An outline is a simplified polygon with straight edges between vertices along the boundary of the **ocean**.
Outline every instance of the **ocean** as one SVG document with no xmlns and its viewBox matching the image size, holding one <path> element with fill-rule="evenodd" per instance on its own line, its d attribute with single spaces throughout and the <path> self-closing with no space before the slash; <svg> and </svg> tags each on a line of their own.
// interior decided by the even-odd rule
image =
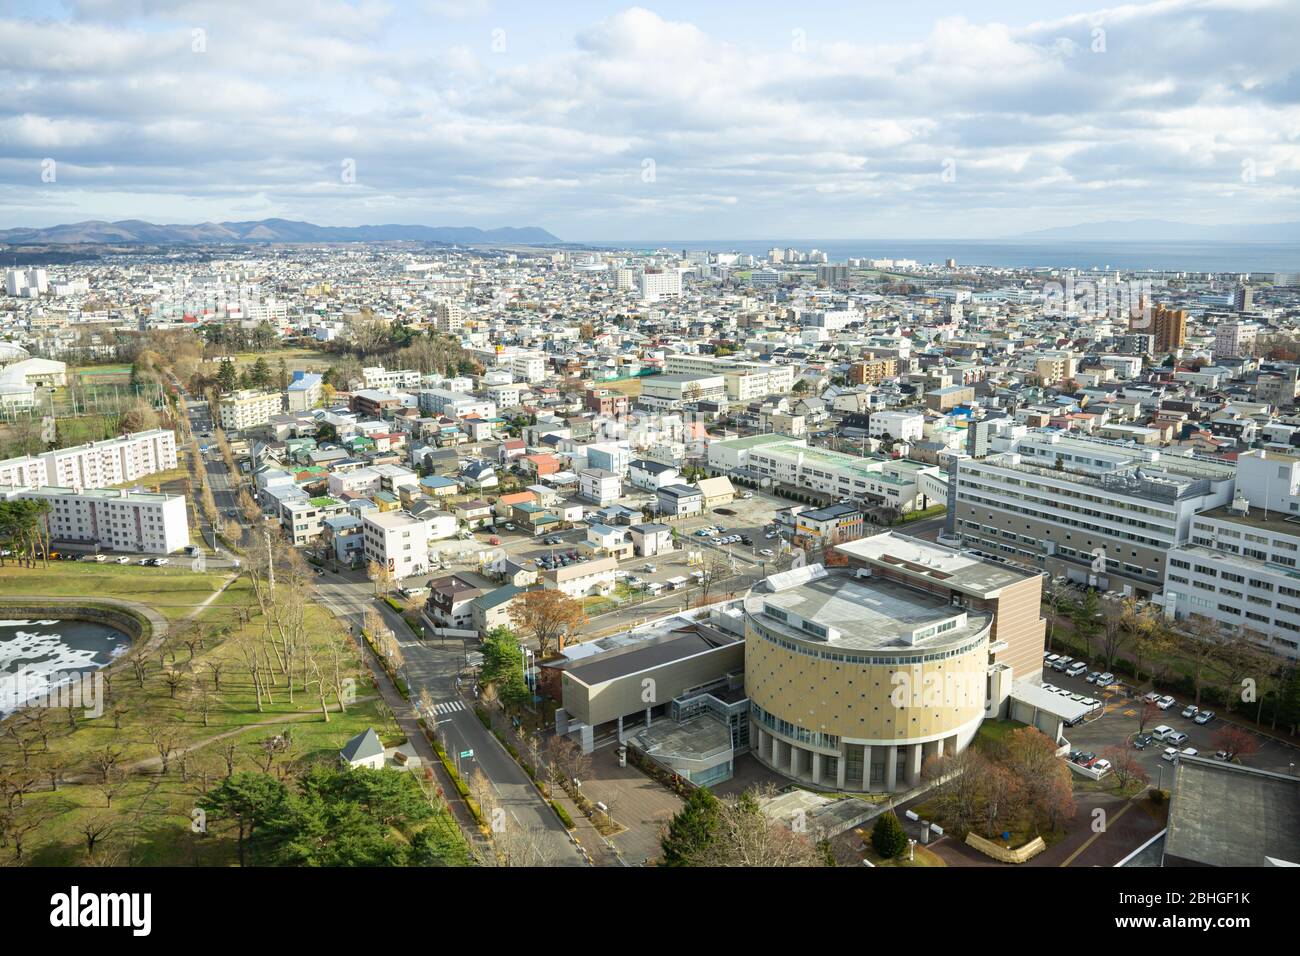
<svg viewBox="0 0 1300 956">
<path fill-rule="evenodd" d="M 1265 241 L 1109 242 L 1049 242 L 1039 243 L 957 240 L 898 241 L 886 240 L 666 240 L 591 244 L 596 248 L 647 250 L 661 249 L 748 253 L 763 258 L 771 247 L 793 248 L 805 253 L 814 248 L 826 253 L 833 264 L 851 258 L 913 259 L 923 263 L 941 263 L 952 257 L 960 265 L 1014 268 L 1062 268 L 1247 273 L 1300 272 L 1300 243 Z"/>
</svg>

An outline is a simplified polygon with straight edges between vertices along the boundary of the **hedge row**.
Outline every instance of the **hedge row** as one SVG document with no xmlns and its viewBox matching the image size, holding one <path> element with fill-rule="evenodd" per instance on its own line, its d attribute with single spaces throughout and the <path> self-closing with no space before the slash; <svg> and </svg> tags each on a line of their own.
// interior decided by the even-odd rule
<svg viewBox="0 0 1300 956">
<path fill-rule="evenodd" d="M 571 817 L 563 807 L 558 803 L 554 801 L 550 801 L 550 805 L 567 830 L 572 830 L 576 828 L 576 825 Z"/>
</svg>

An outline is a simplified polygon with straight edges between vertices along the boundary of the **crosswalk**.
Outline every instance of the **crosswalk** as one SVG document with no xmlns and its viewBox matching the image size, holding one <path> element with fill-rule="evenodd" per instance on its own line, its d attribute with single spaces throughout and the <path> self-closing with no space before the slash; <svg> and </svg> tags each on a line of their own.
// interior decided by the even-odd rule
<svg viewBox="0 0 1300 956">
<path fill-rule="evenodd" d="M 439 703 L 434 706 L 434 713 L 437 715 L 445 715 L 465 710 L 464 702 L 460 700 L 452 700 Z"/>
</svg>

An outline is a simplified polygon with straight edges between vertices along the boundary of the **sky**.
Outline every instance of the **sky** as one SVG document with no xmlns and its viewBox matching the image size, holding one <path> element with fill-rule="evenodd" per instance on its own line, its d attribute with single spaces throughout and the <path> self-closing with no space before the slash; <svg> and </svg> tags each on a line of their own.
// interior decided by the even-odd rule
<svg viewBox="0 0 1300 956">
<path fill-rule="evenodd" d="M 616 3 L 485 0 L 0 0 L 0 228 L 126 217 L 175 223 L 284 217 L 331 225 L 391 223 L 542 227 L 568 241 L 733 238 L 995 238 L 1081 222 L 1156 218 L 1214 225 L 1300 220 L 1300 3 L 1295 0 L 1170 0 L 1105 7 L 1060 0 L 801 2 Z"/>
</svg>

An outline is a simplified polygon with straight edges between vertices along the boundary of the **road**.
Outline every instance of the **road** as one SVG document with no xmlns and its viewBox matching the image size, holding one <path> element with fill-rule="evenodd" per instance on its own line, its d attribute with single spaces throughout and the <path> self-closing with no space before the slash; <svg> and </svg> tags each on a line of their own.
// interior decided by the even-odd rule
<svg viewBox="0 0 1300 956">
<path fill-rule="evenodd" d="M 476 769 L 483 771 L 506 814 L 506 826 L 516 825 L 528 832 L 540 858 L 548 865 L 583 866 L 588 862 L 568 837 L 568 832 L 525 773 L 474 714 L 469 696 L 457 689 L 457 678 L 466 652 L 460 642 L 439 643 L 417 640 L 399 614 L 373 596 L 373 586 L 362 573 L 347 570 L 319 575 L 315 589 L 321 604 L 358 636 L 364 614 L 371 607 L 379 612 L 403 645 L 404 671 L 412 701 L 419 701 L 425 688 L 436 703 L 435 714 L 445 747 L 467 782 Z M 204 457 L 204 465 L 220 514 L 236 513 L 231 524 L 242 524 L 244 518 L 238 504 L 235 485 L 224 461 L 217 454 Z M 212 424 L 207 403 L 186 397 L 191 427 L 196 436 L 211 432 Z M 472 750 L 474 757 L 461 760 L 460 753 Z"/>
<path fill-rule="evenodd" d="M 476 770 L 484 772 L 507 816 L 506 825 L 517 825 L 531 834 L 532 841 L 546 865 L 587 865 L 584 857 L 572 843 L 565 828 L 529 778 L 473 713 L 468 681 L 458 690 L 457 678 L 464 662 L 465 648 L 460 640 L 437 641 L 416 639 L 401 616 L 373 597 L 373 586 L 361 572 L 346 571 L 322 575 L 316 588 L 323 605 L 357 633 L 367 608 L 377 608 L 401 644 L 404 659 L 403 672 L 413 701 L 419 701 L 425 688 L 434 701 L 435 718 L 446 749 L 467 782 Z M 463 752 L 473 752 L 472 758 L 460 758 Z"/>
</svg>

